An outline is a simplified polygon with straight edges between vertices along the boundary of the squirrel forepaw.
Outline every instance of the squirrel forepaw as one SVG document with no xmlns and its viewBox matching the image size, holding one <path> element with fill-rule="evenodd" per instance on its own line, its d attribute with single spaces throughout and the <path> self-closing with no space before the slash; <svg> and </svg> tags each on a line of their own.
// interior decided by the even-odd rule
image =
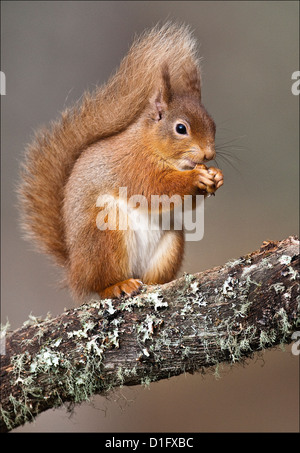
<svg viewBox="0 0 300 453">
<path fill-rule="evenodd" d="M 200 164 L 195 167 L 197 174 L 197 180 L 196 184 L 201 191 L 205 192 L 205 194 L 214 194 L 217 189 L 223 185 L 224 181 L 223 174 L 221 170 L 214 167 L 207 168 L 204 164 Z"/>
</svg>

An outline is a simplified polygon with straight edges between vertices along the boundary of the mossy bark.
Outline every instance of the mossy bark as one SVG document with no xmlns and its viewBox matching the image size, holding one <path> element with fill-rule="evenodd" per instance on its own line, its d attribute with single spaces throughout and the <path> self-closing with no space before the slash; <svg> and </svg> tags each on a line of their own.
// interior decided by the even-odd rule
<svg viewBox="0 0 300 453">
<path fill-rule="evenodd" d="M 143 292 L 132 298 L 125 297 L 118 300 L 95 301 L 67 311 L 58 317 L 41 321 L 31 317 L 31 322 L 14 332 L 6 335 L 5 355 L 1 357 L 1 431 L 8 431 L 32 419 L 45 410 L 67 403 L 73 405 L 89 399 L 93 394 L 102 394 L 117 386 L 145 384 L 186 372 L 200 371 L 223 362 L 233 363 L 240 362 L 257 351 L 283 343 L 289 343 L 294 332 L 299 324 L 299 242 L 297 238 L 292 237 L 280 242 L 266 242 L 259 250 L 223 266 L 192 275 L 185 275 L 181 278 L 165 285 L 145 288 Z"/>
</svg>

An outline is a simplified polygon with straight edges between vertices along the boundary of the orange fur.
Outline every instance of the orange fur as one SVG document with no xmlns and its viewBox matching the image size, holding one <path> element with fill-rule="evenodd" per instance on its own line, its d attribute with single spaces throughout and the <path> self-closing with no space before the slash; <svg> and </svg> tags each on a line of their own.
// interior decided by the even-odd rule
<svg viewBox="0 0 300 453">
<path fill-rule="evenodd" d="M 66 268 L 68 283 L 75 296 L 80 298 L 90 292 L 97 292 L 103 297 L 114 297 L 122 291 L 135 290 L 137 285 L 133 281 L 141 279 L 146 283 L 162 283 L 175 277 L 182 260 L 184 244 L 183 232 L 173 231 L 139 235 L 131 231 L 115 230 L 100 231 L 96 223 L 99 212 L 96 203 L 98 195 L 109 194 L 117 199 L 118 187 L 126 187 L 128 196 L 142 194 L 149 202 L 152 194 L 173 196 L 213 192 L 223 183 L 221 171 L 216 169 L 211 175 L 203 163 L 215 157 L 214 142 L 215 124 L 202 105 L 199 61 L 196 57 L 196 44 L 187 27 L 168 23 L 160 28 L 156 27 L 145 33 L 135 41 L 116 74 L 104 85 L 91 94 L 85 94 L 81 104 L 65 111 L 62 115 L 48 130 L 39 131 L 27 150 L 19 193 L 24 231 L 38 243 L 39 249 L 53 256 L 59 264 Z M 177 123 L 186 124 L 187 136 L 180 136 L 175 129 Z M 149 252 L 149 267 L 145 258 Z"/>
</svg>

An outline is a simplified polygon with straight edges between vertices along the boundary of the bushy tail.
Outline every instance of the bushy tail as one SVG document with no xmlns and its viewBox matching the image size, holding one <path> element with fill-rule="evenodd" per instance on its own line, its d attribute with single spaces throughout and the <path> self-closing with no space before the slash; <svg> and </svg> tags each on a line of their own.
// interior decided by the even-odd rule
<svg viewBox="0 0 300 453">
<path fill-rule="evenodd" d="M 83 151 L 94 142 L 122 131 L 139 116 L 153 93 L 159 86 L 162 64 L 168 65 L 174 91 L 180 90 L 183 79 L 192 66 L 199 73 L 195 42 L 186 26 L 167 23 L 161 27 L 157 26 L 146 32 L 134 42 L 128 54 L 123 60 L 118 70 L 105 85 L 98 88 L 92 93 L 85 93 L 79 104 L 63 112 L 59 120 L 51 124 L 48 129 L 38 131 L 32 143 L 28 146 L 21 174 L 21 182 L 18 193 L 22 211 L 22 223 L 25 234 L 37 242 L 39 249 L 54 256 L 59 264 L 64 265 L 69 258 L 64 239 L 64 227 L 62 219 L 62 209 L 64 188 L 75 162 Z"/>
</svg>

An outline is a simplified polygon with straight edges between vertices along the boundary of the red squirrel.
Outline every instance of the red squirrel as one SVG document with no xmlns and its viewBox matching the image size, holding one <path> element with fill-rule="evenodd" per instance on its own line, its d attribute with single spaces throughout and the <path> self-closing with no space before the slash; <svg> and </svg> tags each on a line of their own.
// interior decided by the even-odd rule
<svg viewBox="0 0 300 453">
<path fill-rule="evenodd" d="M 132 295 L 139 290 L 142 284 L 162 284 L 175 278 L 182 262 L 184 250 L 184 231 L 172 228 L 168 231 L 147 229 L 140 233 L 131 228 L 101 229 L 97 221 L 100 210 L 97 201 L 101 195 L 108 195 L 117 201 L 119 188 L 125 186 L 128 198 L 139 193 L 149 202 L 152 195 L 178 195 L 183 199 L 185 195 L 212 194 L 224 183 L 222 171 L 213 167 L 207 168 L 204 163 L 215 158 L 215 123 L 201 103 L 201 84 L 200 65 L 196 53 L 196 42 L 187 26 L 168 23 L 160 27 L 156 26 L 136 39 L 117 71 L 106 84 L 97 88 L 94 93 L 85 93 L 81 102 L 63 112 L 60 118 L 47 129 L 38 131 L 32 143 L 28 146 L 21 174 L 21 183 L 18 191 L 22 213 L 22 223 L 27 236 L 35 240 L 39 250 L 52 255 L 60 266 L 65 268 L 67 282 L 74 296 L 80 299 L 90 293 L 98 293 L 101 298 L 118 298 L 122 294 Z M 150 207 L 143 213 L 147 217 L 151 211 Z"/>
</svg>

